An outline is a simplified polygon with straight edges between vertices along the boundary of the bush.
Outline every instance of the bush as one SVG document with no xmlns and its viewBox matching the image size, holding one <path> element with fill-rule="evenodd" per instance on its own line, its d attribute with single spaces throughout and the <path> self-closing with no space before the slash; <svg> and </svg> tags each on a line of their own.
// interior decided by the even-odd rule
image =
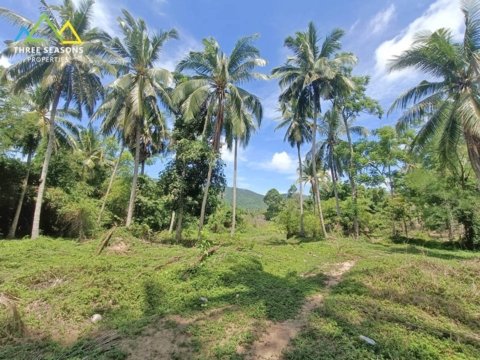
<svg viewBox="0 0 480 360">
<path fill-rule="evenodd" d="M 99 227 L 97 221 L 100 209 L 100 201 L 90 197 L 90 189 L 84 185 L 79 186 L 69 194 L 58 188 L 47 189 L 46 198 L 48 202 L 47 206 L 56 213 L 57 217 L 54 227 L 61 236 L 75 237 L 81 239 L 94 236 Z"/>
<path fill-rule="evenodd" d="M 208 229 L 214 233 L 218 233 L 230 230 L 232 225 L 232 207 L 223 204 L 218 206 L 216 210 L 213 214 L 209 216 L 208 221 Z M 245 228 L 245 215 L 242 210 L 237 208 L 236 215 L 236 230 L 240 231 Z"/>
</svg>

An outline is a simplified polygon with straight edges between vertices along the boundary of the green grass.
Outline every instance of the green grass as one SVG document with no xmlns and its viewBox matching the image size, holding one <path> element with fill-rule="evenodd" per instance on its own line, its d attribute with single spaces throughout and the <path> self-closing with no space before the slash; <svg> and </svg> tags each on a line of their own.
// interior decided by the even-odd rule
<svg viewBox="0 0 480 360">
<path fill-rule="evenodd" d="M 197 359 L 242 359 L 236 354 L 237 346 L 252 342 L 268 320 L 281 321 L 295 316 L 307 296 L 324 290 L 325 273 L 336 263 L 352 259 L 358 262 L 325 299 L 325 306 L 311 314 L 308 326 L 295 340 L 285 355 L 287 359 L 446 359 L 475 359 L 480 357 L 480 298 L 478 284 L 480 269 L 480 255 L 462 251 L 385 242 L 375 243 L 347 240 L 315 242 L 285 241 L 283 235 L 269 227 L 242 234 L 234 239 L 221 235 L 213 236 L 213 243 L 222 245 L 218 251 L 199 265 L 195 265 L 202 250 L 175 245 L 152 244 L 132 239 L 123 239 L 129 246 L 127 253 L 105 252 L 96 257 L 97 241 L 82 243 L 44 238 L 38 240 L 0 241 L 0 291 L 15 300 L 27 333 L 23 339 L 0 337 L 0 359 L 73 359 L 86 357 L 92 359 L 120 359 L 126 356 L 119 347 L 101 346 L 92 334 L 113 330 L 123 339 L 134 339 L 153 323 L 172 315 L 179 315 L 190 322 L 184 331 L 189 340 L 185 345 Z M 377 340 L 375 348 L 364 344 L 357 338 L 361 334 Z M 95 313 L 101 313 L 104 319 L 98 324 L 91 324 L 88 319 Z M 8 314 L 0 307 L 0 321 L 6 322 Z M 0 334 L 7 328 L 0 322 Z M 209 298 L 203 305 L 199 297 Z M 302 277 L 307 273 L 315 276 Z M 171 327 L 179 326 L 173 321 Z"/>
</svg>

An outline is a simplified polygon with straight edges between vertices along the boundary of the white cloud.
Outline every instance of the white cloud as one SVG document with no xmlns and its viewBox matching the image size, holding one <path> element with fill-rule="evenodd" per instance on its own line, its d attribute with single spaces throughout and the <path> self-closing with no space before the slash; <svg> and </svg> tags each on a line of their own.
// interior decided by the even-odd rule
<svg viewBox="0 0 480 360">
<path fill-rule="evenodd" d="M 376 50 L 375 54 L 376 60 L 376 65 L 375 70 L 377 76 L 383 76 L 383 80 L 394 81 L 414 72 L 410 69 L 405 72 L 398 72 L 387 74 L 388 65 L 391 60 L 405 51 L 410 48 L 415 38 L 416 34 L 427 31 L 434 31 L 440 28 L 448 28 L 452 30 L 453 34 L 456 38 L 460 38 L 463 25 L 463 15 L 461 11 L 460 1 L 456 0 L 436 0 L 426 11 L 426 12 L 412 22 L 395 37 L 382 43 Z"/>
<path fill-rule="evenodd" d="M 11 63 L 8 58 L 4 57 L 5 56 L 0 56 L 0 66 L 7 68 L 11 65 Z"/>
<path fill-rule="evenodd" d="M 165 45 L 165 51 L 162 52 L 160 59 L 155 65 L 162 68 L 166 69 L 170 71 L 174 71 L 177 64 L 181 60 L 187 56 L 190 51 L 200 51 L 203 47 L 202 43 L 187 33 L 187 32 L 177 28 L 179 35 L 179 40 L 172 40 L 168 41 Z"/>
<path fill-rule="evenodd" d="M 222 160 L 226 163 L 232 163 L 233 165 L 234 159 L 234 154 L 233 149 L 229 150 L 223 139 L 222 142 L 223 144 L 220 150 Z M 240 146 L 239 145 L 237 153 L 238 159 L 239 162 L 243 162 L 247 161 L 247 160 L 244 153 L 244 149 Z"/>
<path fill-rule="evenodd" d="M 390 6 L 376 14 L 372 20 L 371 20 L 369 25 L 371 34 L 376 34 L 380 32 L 386 28 L 389 24 L 390 21 L 393 17 L 395 15 L 396 9 L 394 4 L 391 4 Z"/>
<path fill-rule="evenodd" d="M 281 173 L 291 173 L 296 171 L 296 163 L 292 157 L 288 153 L 284 151 L 285 152 L 277 152 L 273 154 L 272 159 L 268 162 L 261 164 L 261 167 L 266 169 L 275 171 Z"/>
</svg>

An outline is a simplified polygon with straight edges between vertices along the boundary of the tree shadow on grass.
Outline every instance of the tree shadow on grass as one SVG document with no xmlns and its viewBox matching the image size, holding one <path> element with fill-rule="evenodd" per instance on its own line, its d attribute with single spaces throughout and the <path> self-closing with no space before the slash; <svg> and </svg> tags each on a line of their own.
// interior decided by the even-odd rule
<svg viewBox="0 0 480 360">
<path fill-rule="evenodd" d="M 430 239 L 413 238 L 397 235 L 398 236 L 393 236 L 389 239 L 394 243 L 399 244 L 403 244 L 414 245 L 423 247 L 431 249 L 448 250 L 460 250 L 463 248 L 459 242 L 449 241 L 442 241 Z"/>
<path fill-rule="evenodd" d="M 381 247 L 384 252 L 391 254 L 400 254 L 419 255 L 441 259 L 446 260 L 469 260 L 473 257 L 458 254 L 459 248 L 455 248 L 443 247 L 447 245 L 431 244 L 436 242 L 432 241 L 417 239 L 419 241 L 413 242 L 404 242 L 396 241 L 394 245 L 378 243 L 371 244 L 374 246 Z M 422 245 L 427 243 L 427 246 Z"/>
<path fill-rule="evenodd" d="M 181 268 L 173 270 L 172 277 L 167 279 L 153 274 L 143 278 L 132 279 L 132 281 L 141 281 L 141 291 L 138 295 L 140 303 L 136 307 L 125 305 L 105 310 L 98 332 L 114 332 L 122 338 L 130 338 L 142 333 L 149 324 L 158 322 L 167 315 L 197 316 L 201 314 L 207 315 L 210 310 L 233 306 L 239 311 L 261 319 L 280 321 L 294 317 L 299 311 L 307 296 L 322 289 L 328 276 L 317 274 L 304 279 L 294 272 L 283 277 L 274 275 L 264 270 L 261 262 L 256 256 L 240 253 L 229 255 L 229 258 L 214 262 L 224 254 L 218 254 L 191 268 Z M 0 359 L 64 359 L 79 356 L 83 358 L 102 359 L 123 359 L 126 355 L 116 345 L 116 340 L 106 345 L 98 344 L 97 335 L 91 332 L 71 346 L 66 346 L 49 339 L 41 340 L 27 339 L 22 343 L 12 344 L 0 350 Z M 207 297 L 207 304 L 203 304 L 198 298 Z M 179 286 L 178 290 L 172 290 L 172 286 Z M 198 350 L 205 346 L 199 343 Z"/>
<path fill-rule="evenodd" d="M 457 299 L 440 295 L 434 292 L 426 292 L 421 284 L 410 283 L 407 288 L 396 289 L 386 281 L 385 286 L 371 287 L 362 282 L 362 278 L 369 277 L 378 270 L 357 270 L 353 269 L 340 284 L 336 286 L 325 300 L 324 307 L 315 311 L 308 326 L 295 340 L 284 359 L 362 359 L 366 358 L 431 359 L 438 359 L 463 355 L 467 358 L 478 358 L 473 354 L 480 354 L 479 321 Z M 377 346 L 368 345 L 359 339 L 360 334 L 377 340 Z"/>
</svg>

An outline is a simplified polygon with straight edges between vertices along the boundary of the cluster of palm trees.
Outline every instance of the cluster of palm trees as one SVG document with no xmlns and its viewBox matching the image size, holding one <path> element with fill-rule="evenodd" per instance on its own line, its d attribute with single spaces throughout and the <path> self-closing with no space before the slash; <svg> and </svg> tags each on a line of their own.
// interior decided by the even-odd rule
<svg viewBox="0 0 480 360">
<path fill-rule="evenodd" d="M 282 92 L 279 98 L 284 120 L 278 127 L 287 126 L 286 140 L 293 146 L 297 147 L 299 166 L 299 183 L 303 182 L 303 170 L 302 157 L 300 151 L 301 145 L 307 142 L 311 142 L 311 150 L 307 156 L 312 176 L 312 189 L 315 205 L 319 215 L 323 235 L 327 236 L 321 203 L 318 175 L 321 153 L 325 154 L 331 173 L 337 200 L 337 211 L 339 212 L 336 184 L 339 173 L 338 169 L 335 165 L 334 150 L 340 129 L 339 110 L 335 104 L 338 98 L 347 97 L 355 88 L 353 80 L 349 74 L 349 70 L 356 62 L 356 58 L 353 54 L 340 52 L 341 48 L 341 39 L 345 33 L 337 28 L 329 34 L 321 44 L 314 24 L 310 23 L 306 32 L 298 32 L 292 37 L 288 37 L 285 41 L 285 45 L 293 54 L 285 64 L 273 70 L 272 75 L 278 77 Z M 304 234 L 303 221 L 303 190 L 301 185 L 300 190 L 300 206 L 301 210 L 300 235 Z M 317 142 L 317 136 L 321 132 L 327 138 L 320 148 Z M 332 103 L 331 109 L 327 112 L 322 112 L 325 102 Z M 344 130 L 348 133 L 353 129 L 347 125 Z M 318 120 L 322 120 L 319 128 Z"/>
<path fill-rule="evenodd" d="M 320 44 L 315 27 L 311 22 L 307 30 L 285 40 L 285 45 L 293 54 L 284 65 L 273 70 L 273 75 L 278 77 L 283 91 L 279 99 L 284 119 L 278 128 L 287 127 L 285 140 L 297 147 L 299 166 L 299 182 L 310 181 L 324 234 L 325 230 L 319 193 L 319 179 L 318 165 L 324 164 L 324 169 L 329 170 L 336 202 L 337 216 L 340 212 L 337 184 L 340 177 L 346 172 L 350 185 L 355 213 L 354 220 L 354 236 L 358 236 L 359 232 L 355 157 L 352 135 L 367 136 L 367 129 L 351 124 L 362 111 L 382 116 L 381 107 L 372 99 L 365 95 L 365 87 L 368 83 L 368 78 L 351 76 L 351 68 L 357 59 L 351 54 L 340 52 L 340 40 L 343 34 L 342 30 L 335 30 Z M 397 108 L 407 109 L 396 125 L 399 131 L 413 127 L 420 127 L 411 150 L 421 149 L 428 144 L 435 146 L 441 163 L 448 166 L 459 161 L 459 146 L 465 144 L 472 167 L 480 185 L 480 94 L 479 90 L 480 70 L 480 2 L 476 0 L 464 0 L 462 4 L 465 17 L 464 41 L 460 43 L 455 41 L 450 30 L 441 29 L 429 34 L 420 34 L 410 49 L 392 60 L 390 70 L 394 71 L 413 67 L 430 75 L 437 80 L 422 82 L 399 97 L 391 107 L 391 111 Z M 341 141 L 340 135 L 345 135 L 349 151 L 346 161 L 341 161 L 335 149 Z M 309 142 L 313 145 L 303 165 L 300 151 L 302 144 Z M 303 234 L 303 197 L 300 193 L 301 222 L 299 234 Z M 323 134 L 324 141 L 317 147 L 316 137 L 318 133 Z M 322 105 L 326 102 L 330 109 L 322 114 Z"/>
<path fill-rule="evenodd" d="M 211 161 L 205 187 L 199 226 L 199 237 L 203 226 L 208 193 L 213 166 L 221 145 L 221 136 L 225 133 L 227 146 L 237 152 L 238 144 L 245 146 L 262 117 L 262 109 L 260 99 L 237 85 L 261 76 L 254 72 L 255 67 L 266 65 L 253 43 L 255 36 L 240 39 L 229 56 L 224 53 L 214 39 L 204 39 L 204 51 L 192 52 L 178 64 L 177 71 L 186 73 L 181 82 L 175 88 L 173 73 L 158 66 L 161 50 L 166 41 L 177 38 L 179 34 L 174 30 L 151 34 L 142 19 L 136 19 L 124 9 L 119 22 L 122 37 L 113 37 L 98 28 L 91 28 L 90 22 L 94 0 L 85 0 L 77 6 L 70 0 L 64 0 L 60 6 L 52 6 L 41 0 L 41 9 L 56 27 L 69 20 L 82 40 L 83 53 L 79 54 L 72 51 L 58 54 L 54 62 L 36 62 L 27 57 L 9 67 L 4 75 L 12 85 L 12 90 L 17 93 L 33 91 L 41 95 L 36 103 L 48 130 L 48 140 L 38 188 L 32 227 L 31 238 L 37 238 L 48 170 L 58 133 L 61 113 L 72 107 L 80 119 L 84 110 L 91 119 L 102 118 L 101 129 L 105 135 L 116 134 L 122 150 L 128 147 L 134 155 L 134 167 L 130 198 L 125 223 L 126 227 L 132 225 L 140 164 L 153 153 L 164 150 L 168 135 L 165 111 L 174 114 L 181 114 L 187 121 L 201 115 L 205 124 L 204 129 L 213 128 L 212 146 L 214 154 Z M 37 28 L 35 46 L 43 45 L 63 47 L 51 26 Z M 7 9 L 0 7 L 0 15 L 25 28 L 32 29 L 35 23 Z M 7 44 L 4 55 L 15 56 L 15 47 L 32 45 L 28 38 Z M 100 221 L 118 166 L 118 160 L 114 168 L 99 216 Z M 102 80 L 105 75 L 114 77 L 114 81 L 104 88 Z M 208 141 L 208 134 L 204 131 L 204 140 Z"/>
<path fill-rule="evenodd" d="M 102 119 L 101 131 L 107 135 L 115 134 L 121 146 L 120 157 L 125 148 L 134 155 L 133 177 L 125 224 L 132 225 L 139 172 L 148 156 L 165 150 L 169 135 L 167 123 L 168 114 L 184 117 L 186 121 L 201 118 L 203 122 L 202 140 L 211 142 L 212 153 L 204 189 L 198 231 L 200 237 L 204 223 L 207 200 L 212 174 L 223 142 L 235 153 L 232 236 L 235 231 L 237 156 L 239 146 L 247 146 L 252 133 L 261 123 L 263 106 L 257 97 L 240 86 L 250 80 L 267 78 L 254 70 L 267 64 L 254 44 L 256 35 L 239 39 L 230 54 L 226 54 L 213 38 L 204 39 L 202 51 L 191 52 L 177 66 L 176 75 L 158 66 L 162 48 L 167 41 L 179 38 L 175 30 L 151 33 L 143 20 L 135 18 L 125 9 L 119 19 L 120 37 L 113 37 L 100 29 L 91 27 L 93 0 L 83 0 L 77 7 L 72 0 L 63 0 L 62 4 L 53 6 L 41 0 L 41 10 L 58 29 L 69 19 L 82 41 L 83 53 L 67 52 L 56 54 L 55 62 L 36 62 L 27 57 L 10 66 L 5 72 L 14 92 L 31 94 L 32 110 L 43 125 L 48 139 L 37 194 L 31 236 L 38 237 L 41 212 L 49 165 L 56 142 L 63 137 L 67 140 L 68 132 L 61 133 L 69 125 L 62 116 L 71 115 L 81 118 L 84 111 L 91 119 Z M 355 156 L 352 135 L 366 135 L 366 129 L 352 124 L 361 112 L 382 115 L 378 103 L 364 95 L 368 78 L 352 76 L 351 71 L 357 60 L 353 54 L 341 51 L 342 30 L 336 28 L 321 42 L 314 24 L 310 23 L 307 29 L 287 38 L 284 44 L 293 54 L 286 62 L 272 71 L 282 90 L 279 100 L 283 120 L 278 127 L 287 127 L 285 139 L 298 152 L 301 214 L 300 234 L 304 234 L 303 183 L 307 177 L 311 183 L 314 202 L 324 236 L 326 232 L 321 203 L 319 176 L 321 168 L 329 171 L 336 200 L 336 212 L 340 215 L 337 183 L 344 175 L 348 177 L 355 211 L 354 222 L 354 236 L 359 234 Z M 420 147 L 431 141 L 437 142 L 440 156 L 445 162 L 451 159 L 461 141 L 465 141 L 473 169 L 480 180 L 480 102 L 478 94 L 480 38 L 480 8 L 477 1 L 464 1 L 466 23 L 465 42 L 456 44 L 448 30 L 439 30 L 432 34 L 419 37 L 412 48 L 394 60 L 392 70 L 415 67 L 433 75 L 438 80 L 430 82 L 425 81 L 407 92 L 394 103 L 393 107 L 409 108 L 399 122 L 399 128 L 418 124 L 422 120 L 428 120 L 419 132 L 414 145 Z M 41 26 L 36 30 L 38 37 L 34 45 L 64 47 L 51 26 Z M 34 22 L 5 8 L 0 8 L 0 15 L 18 25 L 32 29 Z M 8 43 L 4 55 L 15 56 L 15 47 L 32 45 L 28 39 Z M 35 134 L 24 147 L 28 162 L 39 143 Z M 347 145 L 348 153 L 344 160 L 338 158 L 336 148 L 341 141 Z M 118 160 L 114 167 L 100 215 L 100 219 L 118 167 Z M 93 149 L 92 137 L 85 133 L 79 141 Z M 311 147 L 304 162 L 301 151 L 302 145 L 310 143 Z M 111 84 L 104 87 L 103 79 L 113 77 Z M 317 136 L 322 135 L 323 142 L 318 143 Z M 101 156 L 91 151 L 91 158 Z M 23 198 L 27 183 L 21 192 Z"/>
</svg>

